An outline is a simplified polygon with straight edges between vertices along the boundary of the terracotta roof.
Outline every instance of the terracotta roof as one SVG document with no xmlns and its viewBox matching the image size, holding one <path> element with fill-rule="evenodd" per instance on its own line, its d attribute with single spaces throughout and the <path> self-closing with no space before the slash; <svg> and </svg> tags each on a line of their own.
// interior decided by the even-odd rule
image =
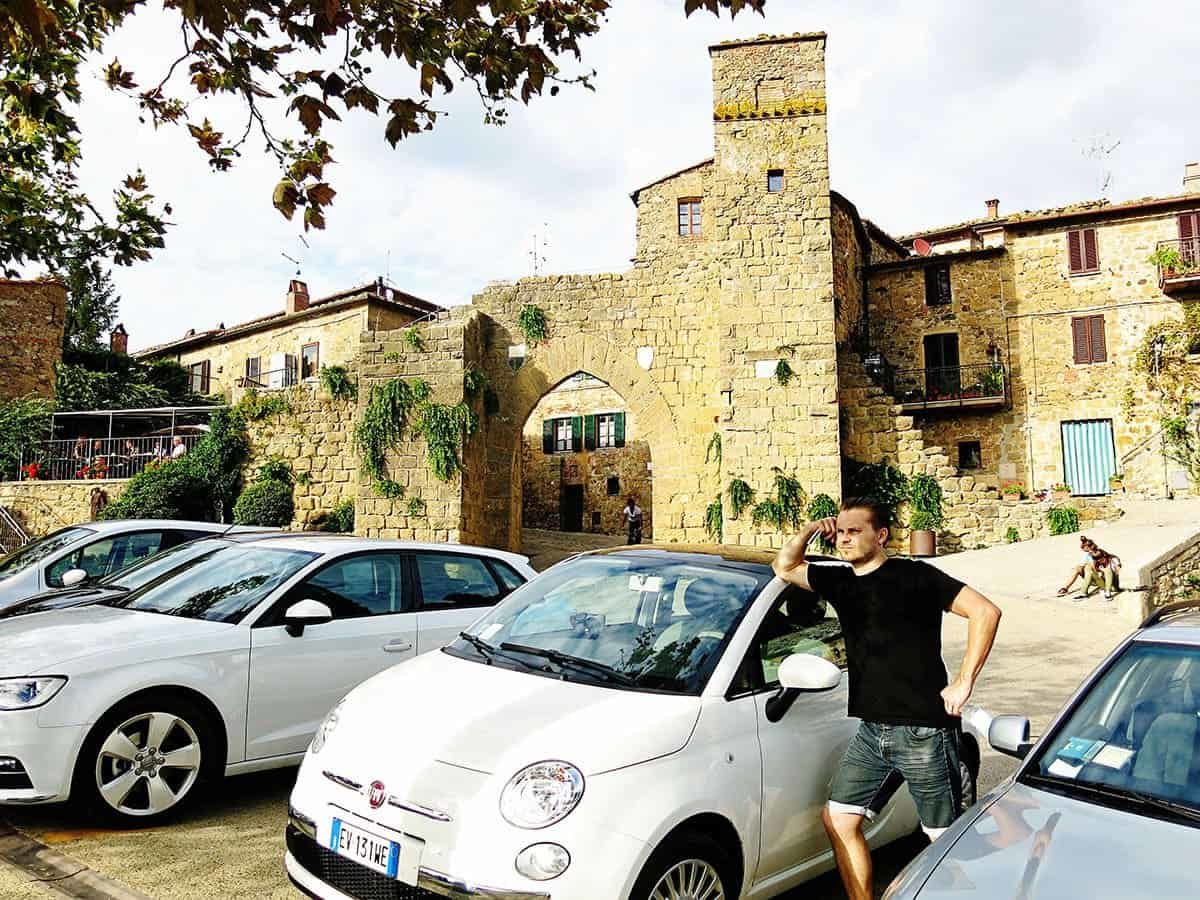
<svg viewBox="0 0 1200 900">
<path fill-rule="evenodd" d="M 379 280 L 354 287 L 311 301 L 307 308 L 289 315 L 282 310 L 225 328 L 211 329 L 188 334 L 175 340 L 143 349 L 131 355 L 139 358 L 225 340 L 261 330 L 279 323 L 285 319 L 290 322 L 336 310 L 371 302 L 406 309 L 419 316 L 443 311 L 444 307 L 393 288 L 384 288 Z M 392 298 L 388 299 L 380 290 L 392 291 Z"/>
<path fill-rule="evenodd" d="M 649 188 L 662 183 L 680 175 L 684 174 L 711 164 L 714 162 L 714 157 L 710 157 L 702 161 L 666 175 L 638 188 L 631 192 L 630 196 L 635 205 L 638 203 L 638 198 L 641 192 Z"/>
<path fill-rule="evenodd" d="M 719 51 L 738 47 L 763 44 L 775 44 L 827 39 L 827 33 L 822 31 L 798 33 L 788 35 L 770 35 L 764 34 L 748 39 L 734 39 L 717 43 L 709 46 L 709 51 Z"/>
<path fill-rule="evenodd" d="M 920 268 L 926 265 L 942 263 L 969 258 L 984 258 L 1003 255 L 1007 250 L 1002 246 L 998 246 L 934 254 L 927 256 L 909 256 L 900 260 L 890 261 L 874 264 L 866 268 L 868 272 L 873 273 L 908 268 Z"/>
<path fill-rule="evenodd" d="M 982 226 L 1002 226 L 1007 227 L 1032 224 L 1047 224 L 1055 221 L 1106 217 L 1159 209 L 1193 205 L 1200 208 L 1200 194 L 1193 193 L 1153 197 L 1148 197 L 1116 203 L 1103 199 L 1083 201 L 1058 207 L 1035 210 L 1026 210 L 993 219 L 985 217 L 967 220 L 956 224 L 917 231 L 900 237 L 900 241 L 908 243 L 919 237 L 939 237 L 976 229 Z"/>
</svg>

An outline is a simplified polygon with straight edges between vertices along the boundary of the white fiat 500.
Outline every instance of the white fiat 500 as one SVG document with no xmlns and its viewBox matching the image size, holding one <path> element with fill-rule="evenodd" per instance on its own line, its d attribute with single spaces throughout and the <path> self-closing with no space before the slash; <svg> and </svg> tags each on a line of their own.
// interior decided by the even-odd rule
<svg viewBox="0 0 1200 900">
<path fill-rule="evenodd" d="M 729 548 L 675 548 L 621 549 L 579 556 L 559 564 L 517 590 L 442 650 L 392 668 L 355 688 L 328 714 L 309 747 L 290 801 L 286 865 L 294 884 L 315 898 L 485 897 L 512 900 L 569 900 L 769 897 L 811 878 L 835 865 L 820 819 L 832 775 L 858 722 L 847 718 L 840 625 L 823 600 L 773 578 L 767 552 Z M 869 839 L 875 846 L 910 833 L 918 824 L 911 798 L 903 789 L 870 825 Z"/>
</svg>

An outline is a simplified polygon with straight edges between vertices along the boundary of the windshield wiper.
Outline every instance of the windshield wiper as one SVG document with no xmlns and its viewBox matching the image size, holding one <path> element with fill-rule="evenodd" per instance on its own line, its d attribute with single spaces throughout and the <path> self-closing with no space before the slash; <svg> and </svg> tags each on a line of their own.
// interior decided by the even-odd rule
<svg viewBox="0 0 1200 900">
<path fill-rule="evenodd" d="M 470 644 L 483 655 L 484 655 L 490 664 L 498 649 L 477 636 L 460 630 L 459 637 Z"/>
<path fill-rule="evenodd" d="M 1152 809 L 1178 815 L 1196 821 L 1200 821 L 1200 809 L 1143 792 L 1112 785 L 1076 781 L 1069 779 L 1037 774 L 1030 774 L 1025 777 L 1032 782 L 1038 782 L 1114 800 L 1134 803 Z"/>
<path fill-rule="evenodd" d="M 570 655 L 557 650 L 504 642 L 499 645 L 500 650 L 524 653 L 544 658 L 562 667 L 572 667 L 578 670 L 586 671 L 628 686 L 635 685 L 637 680 L 608 665 L 585 658 Z"/>
</svg>

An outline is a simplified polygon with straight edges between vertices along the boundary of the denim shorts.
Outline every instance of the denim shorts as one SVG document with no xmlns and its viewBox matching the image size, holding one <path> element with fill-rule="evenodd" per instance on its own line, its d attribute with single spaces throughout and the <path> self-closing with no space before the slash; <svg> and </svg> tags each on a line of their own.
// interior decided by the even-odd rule
<svg viewBox="0 0 1200 900">
<path fill-rule="evenodd" d="M 848 746 L 831 786 L 830 807 L 835 811 L 863 814 L 869 819 L 879 813 L 902 783 L 907 783 L 922 825 L 928 829 L 947 828 L 960 813 L 962 789 L 957 732 L 953 729 L 918 726 L 879 724 L 862 721 Z"/>
</svg>

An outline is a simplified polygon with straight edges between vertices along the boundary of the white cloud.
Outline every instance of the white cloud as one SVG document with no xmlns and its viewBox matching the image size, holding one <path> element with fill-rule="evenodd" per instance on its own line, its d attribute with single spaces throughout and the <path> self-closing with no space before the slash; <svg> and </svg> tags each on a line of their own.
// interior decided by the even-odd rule
<svg viewBox="0 0 1200 900">
<path fill-rule="evenodd" d="M 330 131 L 339 164 L 329 173 L 338 192 L 326 232 L 305 235 L 270 208 L 270 192 L 277 175 L 273 159 L 252 149 L 231 173 L 211 174 L 185 133 L 139 127 L 132 106 L 89 79 L 83 113 L 87 186 L 100 192 L 140 164 L 158 195 L 172 201 L 176 225 L 152 262 L 115 272 L 125 322 L 135 348 L 169 339 L 188 329 L 240 321 L 278 308 L 295 266 L 281 254 L 297 257 L 314 296 L 333 292 L 388 271 L 402 289 L 442 302 L 463 302 L 490 280 L 528 274 L 533 235 L 549 228 L 548 271 L 624 270 L 633 251 L 632 188 L 711 155 L 709 43 L 763 33 L 827 30 L 832 185 L 852 199 L 864 214 L 897 233 L 983 214 L 985 198 L 1000 196 L 1003 210 L 1041 207 L 1093 197 L 1101 167 L 1080 153 L 1092 136 L 1107 133 L 1122 142 L 1110 158 L 1113 199 L 1178 191 L 1184 162 L 1200 157 L 1200 125 L 1190 111 L 1200 21 L 1183 1 L 1114 6 L 1093 0 L 1065 0 L 1053 6 L 1027 0 L 998 7 L 941 0 L 914 3 L 822 0 L 769 0 L 767 18 L 682 16 L 682 0 L 618 2 L 601 34 L 584 46 L 584 67 L 598 69 L 595 93 L 572 88 L 515 109 L 503 130 L 485 126 L 472 87 L 462 86 L 438 104 L 450 112 L 432 132 L 403 142 L 395 152 L 382 140 L 382 121 L 354 116 Z M 155 15 L 143 13 L 105 49 L 104 59 L 118 55 L 144 79 L 170 59 L 174 36 Z M 213 104 L 217 127 L 237 128 L 236 108 Z M 383 72 L 398 92 L 412 83 L 411 71 L 396 67 Z"/>
</svg>

